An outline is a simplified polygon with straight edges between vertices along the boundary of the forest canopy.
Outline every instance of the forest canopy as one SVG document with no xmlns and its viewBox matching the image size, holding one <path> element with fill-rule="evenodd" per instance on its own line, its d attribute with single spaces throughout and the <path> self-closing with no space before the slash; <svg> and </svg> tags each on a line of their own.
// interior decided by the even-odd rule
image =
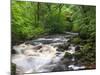
<svg viewBox="0 0 100 75">
<path fill-rule="evenodd" d="M 46 3 L 42 3 L 36 2 L 38 3 L 30 2 L 22 2 L 13 0 L 12 3 L 12 8 L 11 6 L 12 12 L 12 22 L 11 20 L 12 28 L 12 33 L 14 36 L 12 37 L 16 36 L 16 39 L 22 40 L 23 39 L 28 39 L 40 36 L 44 34 L 50 34 L 63 33 L 67 31 L 74 32 L 79 32 L 82 37 L 85 38 L 94 38 L 95 36 L 95 21 L 96 23 L 95 12 L 96 14 L 95 9 L 97 7 L 93 6 L 88 6 L 78 5 L 62 4 Z"/>
</svg>

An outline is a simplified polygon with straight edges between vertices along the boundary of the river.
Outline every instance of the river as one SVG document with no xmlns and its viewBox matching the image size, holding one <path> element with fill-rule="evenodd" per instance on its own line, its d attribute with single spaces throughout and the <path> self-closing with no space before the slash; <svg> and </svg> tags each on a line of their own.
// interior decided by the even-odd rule
<svg viewBox="0 0 100 75">
<path fill-rule="evenodd" d="M 78 35 L 77 33 L 73 34 L 75 33 L 67 33 L 67 35 L 64 34 L 60 35 L 62 34 L 56 35 L 50 35 L 35 39 L 36 40 L 25 41 L 25 42 L 18 45 L 14 45 L 13 48 L 16 52 L 16 54 L 12 54 L 12 63 L 16 64 L 16 72 L 19 73 L 33 73 L 48 72 L 65 71 L 75 70 L 84 69 L 85 67 L 85 66 L 77 64 L 78 65 L 74 64 L 76 60 L 74 56 L 73 55 L 70 59 L 66 57 L 66 58 L 64 57 L 66 52 L 72 54 L 76 53 L 75 52 L 75 46 L 72 44 L 70 44 L 67 49 L 63 51 L 59 49 L 59 46 L 61 46 L 68 43 L 68 42 L 72 36 Z"/>
</svg>

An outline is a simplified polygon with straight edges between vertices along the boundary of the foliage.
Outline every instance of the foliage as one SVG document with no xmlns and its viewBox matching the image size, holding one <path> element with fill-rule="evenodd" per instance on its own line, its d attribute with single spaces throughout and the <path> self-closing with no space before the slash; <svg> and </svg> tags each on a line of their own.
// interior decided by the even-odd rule
<svg viewBox="0 0 100 75">
<path fill-rule="evenodd" d="M 71 43 L 76 44 L 80 44 L 81 40 L 79 37 L 74 37 L 76 38 L 71 39 Z"/>
<path fill-rule="evenodd" d="M 64 21 L 61 16 L 60 19 L 58 15 L 52 15 L 50 16 L 46 19 L 45 28 L 47 28 L 48 32 L 53 34 L 54 33 L 63 33 L 65 29 Z"/>
<path fill-rule="evenodd" d="M 64 56 L 66 58 L 70 58 L 68 59 L 72 58 L 72 54 L 71 54 L 67 52 L 66 52 Z"/>
<path fill-rule="evenodd" d="M 86 8 L 86 6 L 82 6 L 83 14 L 83 22 L 81 26 L 80 27 L 80 37 L 83 38 L 87 39 L 88 38 L 94 37 L 95 39 L 95 35 L 96 25 L 95 27 L 96 23 L 96 18 L 95 13 L 96 15 L 96 9 L 95 11 L 96 8 L 92 6 L 91 7 L 87 6 Z"/>
<path fill-rule="evenodd" d="M 66 31 L 79 32 L 80 32 L 80 37 L 83 38 L 87 38 L 92 37 L 90 38 L 95 38 L 95 6 L 89 6 L 75 5 L 71 5 L 57 4 L 41 3 L 25 2 L 21 2 L 13 0 L 12 3 L 12 34 L 18 36 L 19 36 L 19 38 L 25 39 L 30 38 L 41 35 L 42 34 L 45 32 L 50 34 L 57 33 L 62 33 Z"/>
<path fill-rule="evenodd" d="M 95 46 L 93 44 L 89 43 L 88 43 L 84 45 L 82 49 L 81 47 L 81 50 L 75 53 L 76 58 L 77 56 L 78 62 L 82 63 L 86 65 L 87 64 L 95 64 Z"/>
<path fill-rule="evenodd" d="M 42 25 L 40 25 L 37 23 L 35 23 L 35 16 L 33 14 L 35 13 L 35 9 L 37 9 L 33 7 L 36 5 L 33 5 L 33 4 L 29 2 L 30 3 L 26 2 L 20 2 L 12 1 L 12 35 L 16 36 L 16 39 L 23 40 L 24 39 L 28 39 L 34 37 L 36 37 L 42 34 L 43 32 L 44 34 L 44 29 Z"/>
</svg>

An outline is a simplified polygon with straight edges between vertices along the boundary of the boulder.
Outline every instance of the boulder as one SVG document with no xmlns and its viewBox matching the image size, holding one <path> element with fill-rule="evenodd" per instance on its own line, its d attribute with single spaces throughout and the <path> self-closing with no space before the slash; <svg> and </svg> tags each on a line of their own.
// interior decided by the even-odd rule
<svg viewBox="0 0 100 75">
<path fill-rule="evenodd" d="M 70 45 L 70 43 L 65 43 L 63 44 L 58 46 L 58 50 L 68 50 L 68 49 Z"/>
<path fill-rule="evenodd" d="M 79 51 L 80 50 L 80 46 L 78 44 L 75 48 L 75 51 Z"/>
</svg>

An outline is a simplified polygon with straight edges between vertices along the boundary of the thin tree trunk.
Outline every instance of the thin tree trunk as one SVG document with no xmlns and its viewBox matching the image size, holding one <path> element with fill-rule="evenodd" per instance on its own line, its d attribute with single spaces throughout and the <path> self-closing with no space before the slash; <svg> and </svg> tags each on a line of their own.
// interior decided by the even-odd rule
<svg viewBox="0 0 100 75">
<path fill-rule="evenodd" d="M 39 22 L 40 17 L 39 16 L 40 10 L 39 12 L 40 8 L 40 3 L 38 1 L 37 6 L 37 21 Z"/>
<path fill-rule="evenodd" d="M 59 12 L 58 13 L 60 17 L 61 11 L 61 10 L 63 6 L 62 4 L 59 4 Z"/>
</svg>

